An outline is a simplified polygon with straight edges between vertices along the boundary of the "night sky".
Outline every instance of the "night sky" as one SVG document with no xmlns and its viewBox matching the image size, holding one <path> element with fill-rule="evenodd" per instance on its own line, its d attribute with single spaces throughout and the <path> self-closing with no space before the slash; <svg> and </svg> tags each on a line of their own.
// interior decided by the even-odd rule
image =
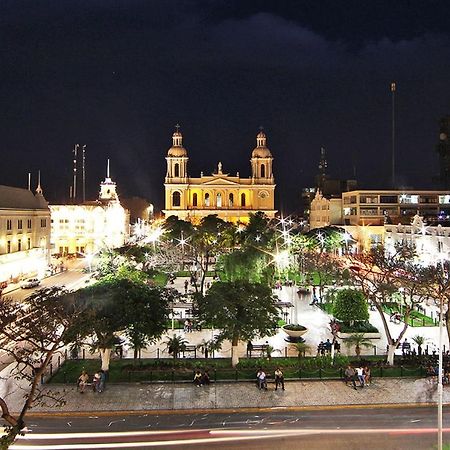
<svg viewBox="0 0 450 450">
<path fill-rule="evenodd" d="M 401 186 L 432 188 L 431 178 L 438 172 L 437 145 L 439 117 L 450 113 L 450 35 L 448 1 L 268 1 L 230 0 L 202 1 L 66 0 L 38 1 L 0 0 L 0 184 L 27 187 L 27 172 L 41 170 L 44 193 L 51 202 L 67 200 L 71 181 L 71 152 L 75 143 L 87 145 L 88 198 L 96 198 L 98 182 L 105 176 L 106 159 L 111 157 L 111 174 L 123 196 L 144 196 L 159 208 L 163 205 L 166 157 L 175 123 L 180 123 L 189 157 L 189 175 L 210 174 L 222 160 L 224 172 L 249 176 L 249 160 L 260 124 L 264 127 L 273 156 L 277 190 L 276 208 L 288 213 L 298 209 L 300 189 L 311 184 L 316 173 L 321 145 L 326 148 L 330 176 L 344 178 L 357 177 L 360 188 L 388 188 L 391 166 L 391 80 L 397 81 L 397 177 Z"/>
</svg>

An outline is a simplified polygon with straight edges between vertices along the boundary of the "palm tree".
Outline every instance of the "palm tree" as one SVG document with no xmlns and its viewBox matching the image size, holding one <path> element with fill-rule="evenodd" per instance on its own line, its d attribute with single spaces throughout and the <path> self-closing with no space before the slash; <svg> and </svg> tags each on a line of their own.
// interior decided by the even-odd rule
<svg viewBox="0 0 450 450">
<path fill-rule="evenodd" d="M 425 337 L 420 335 L 417 335 L 412 338 L 412 340 L 417 344 L 418 348 L 418 356 L 421 356 L 422 354 L 422 347 L 426 341 Z"/>
<path fill-rule="evenodd" d="M 311 352 L 311 347 L 307 344 L 303 342 L 297 342 L 295 345 L 295 350 L 296 350 L 298 354 L 298 358 L 305 357 L 305 356 L 308 352 L 309 355 Z"/>
<path fill-rule="evenodd" d="M 361 351 L 361 347 L 365 347 L 368 348 L 373 346 L 371 345 L 373 345 L 371 340 L 365 337 L 364 333 L 354 333 L 349 337 L 345 339 L 345 343 L 346 345 L 349 349 L 353 346 L 354 346 L 356 355 L 360 356 Z"/>
<path fill-rule="evenodd" d="M 170 337 L 165 341 L 166 347 L 168 350 L 169 354 L 172 354 L 174 358 L 177 358 L 179 354 L 185 350 L 186 349 L 186 345 L 188 342 L 182 337 L 184 336 L 174 334 L 174 336 L 170 338 Z"/>
<path fill-rule="evenodd" d="M 205 357 L 206 358 L 214 352 L 220 350 L 222 345 L 221 341 L 217 339 L 213 339 L 209 340 L 203 339 L 201 343 L 197 345 L 197 349 L 201 350 Z"/>
<path fill-rule="evenodd" d="M 275 347 L 268 345 L 265 348 L 265 353 L 268 360 L 270 361 L 274 352 L 282 353 L 281 350 L 273 348 Z"/>
</svg>

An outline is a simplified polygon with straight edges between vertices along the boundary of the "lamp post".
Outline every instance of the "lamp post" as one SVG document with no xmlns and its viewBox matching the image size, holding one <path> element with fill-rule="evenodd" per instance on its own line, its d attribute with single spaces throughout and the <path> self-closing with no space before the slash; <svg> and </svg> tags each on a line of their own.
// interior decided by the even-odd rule
<svg viewBox="0 0 450 450">
<path fill-rule="evenodd" d="M 443 296 L 441 293 L 439 301 L 439 348 L 438 371 L 438 450 L 442 450 L 443 442 L 442 427 L 443 429 L 443 381 L 442 377 L 443 367 L 443 306 Z"/>
</svg>

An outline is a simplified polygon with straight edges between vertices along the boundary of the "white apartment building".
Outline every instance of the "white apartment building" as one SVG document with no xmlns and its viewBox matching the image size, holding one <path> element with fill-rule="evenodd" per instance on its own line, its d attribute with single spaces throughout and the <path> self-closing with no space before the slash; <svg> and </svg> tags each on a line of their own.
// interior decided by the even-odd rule
<svg viewBox="0 0 450 450">
<path fill-rule="evenodd" d="M 356 190 L 343 193 L 341 198 L 334 198 L 330 199 L 324 198 L 318 191 L 311 203 L 310 228 L 316 228 L 331 225 L 343 226 L 358 242 L 359 250 L 367 249 L 371 246 L 384 242 L 385 234 L 385 224 L 402 224 L 409 225 L 416 214 L 422 217 L 435 220 L 439 218 L 446 219 L 450 218 L 450 191 L 386 190 Z"/>
</svg>

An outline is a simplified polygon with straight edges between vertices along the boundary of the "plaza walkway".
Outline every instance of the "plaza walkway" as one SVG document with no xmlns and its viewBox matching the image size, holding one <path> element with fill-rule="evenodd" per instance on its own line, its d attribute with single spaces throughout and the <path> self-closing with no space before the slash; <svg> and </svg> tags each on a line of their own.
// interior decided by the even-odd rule
<svg viewBox="0 0 450 450">
<path fill-rule="evenodd" d="M 104 392 L 100 394 L 88 390 L 84 394 L 80 394 L 73 385 L 52 385 L 46 388 L 54 395 L 63 394 L 66 403 L 58 408 L 51 405 L 33 407 L 31 413 L 51 412 L 53 414 L 68 412 L 94 412 L 188 410 L 254 408 L 311 407 L 353 405 L 377 405 L 422 404 L 436 401 L 436 390 L 427 379 L 375 379 L 371 386 L 355 390 L 340 381 L 303 381 L 287 382 L 285 391 L 275 391 L 271 382 L 268 391 L 259 391 L 254 382 L 218 383 L 198 388 L 191 383 L 185 384 L 109 384 Z M 19 390 L 5 398 L 13 411 L 17 412 L 24 399 L 20 399 L 23 392 Z M 444 387 L 444 403 L 450 403 L 450 388 Z"/>
</svg>

